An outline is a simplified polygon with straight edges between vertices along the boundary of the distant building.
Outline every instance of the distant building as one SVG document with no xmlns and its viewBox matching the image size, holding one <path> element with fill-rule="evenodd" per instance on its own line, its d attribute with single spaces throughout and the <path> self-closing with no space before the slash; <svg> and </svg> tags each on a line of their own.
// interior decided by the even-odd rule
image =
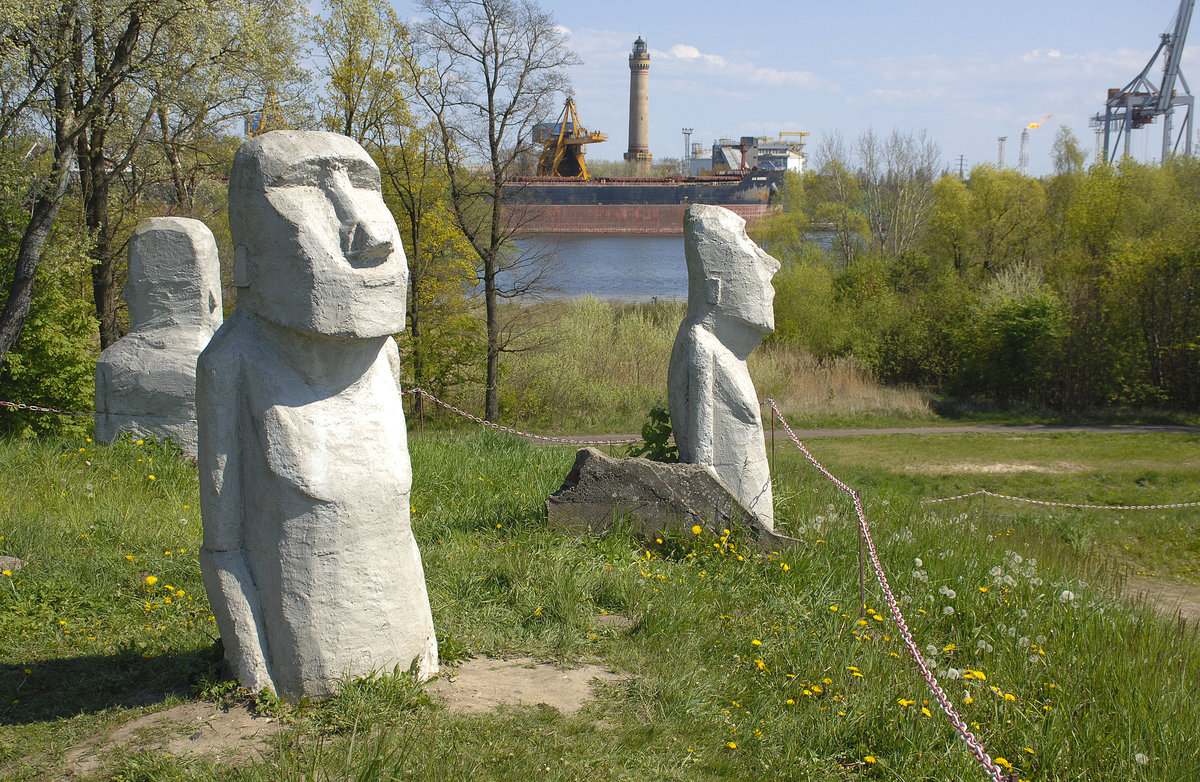
<svg viewBox="0 0 1200 782">
<path fill-rule="evenodd" d="M 790 171 L 803 174 L 806 160 L 803 141 L 784 139 L 782 133 L 779 139 L 743 136 L 737 140 L 722 138 L 713 143 L 710 155 L 702 156 L 699 144 L 695 144 L 690 162 L 690 174 L 694 176 L 725 171 L 759 170 L 764 171 Z"/>
</svg>

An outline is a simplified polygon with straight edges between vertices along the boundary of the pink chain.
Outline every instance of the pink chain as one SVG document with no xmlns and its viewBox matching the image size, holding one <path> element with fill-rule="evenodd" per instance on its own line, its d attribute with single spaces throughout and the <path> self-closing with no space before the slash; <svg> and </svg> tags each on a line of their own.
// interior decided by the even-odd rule
<svg viewBox="0 0 1200 782">
<path fill-rule="evenodd" d="M 838 479 L 813 456 L 799 439 L 783 417 L 773 398 L 767 402 L 793 442 L 813 465 L 840 490 L 852 497 L 859 522 L 859 527 L 867 546 L 875 573 L 882 588 L 893 618 L 911 655 L 941 708 L 968 747 L 971 753 L 995 782 L 1007 782 L 1002 770 L 992 759 L 978 739 L 971 733 L 962 717 L 956 712 L 945 691 L 941 688 L 914 640 L 884 573 L 867 521 L 860 494 Z"/>
<path fill-rule="evenodd" d="M 923 500 L 921 504 L 935 504 L 977 496 L 986 496 L 1013 501 L 1045 506 L 1079 509 L 1108 510 L 1150 510 L 1173 509 L 1193 507 L 1200 507 L 1200 502 L 1194 502 L 1154 505 L 1131 505 L 1127 506 L 1111 505 L 1078 504 L 1030 499 L 1001 494 L 985 490 L 979 490 L 972 492 L 943 498 L 928 500 Z"/>
<path fill-rule="evenodd" d="M 74 416 L 92 416 L 92 413 L 78 412 L 40 406 L 23 404 L 0 400 L 0 406 L 24 410 Z"/>
<path fill-rule="evenodd" d="M 485 425 L 497 430 L 537 440 L 575 445 L 616 445 L 642 442 L 641 438 L 636 438 L 613 440 L 586 440 L 558 437 L 528 433 L 516 429 L 491 422 L 460 409 L 436 397 L 418 386 L 402 393 L 409 394 L 418 394 L 455 413 L 479 424 Z"/>
</svg>

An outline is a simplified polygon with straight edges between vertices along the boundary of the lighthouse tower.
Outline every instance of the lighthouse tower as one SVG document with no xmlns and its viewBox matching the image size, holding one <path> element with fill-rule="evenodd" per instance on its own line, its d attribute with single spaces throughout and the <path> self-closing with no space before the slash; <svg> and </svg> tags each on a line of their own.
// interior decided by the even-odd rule
<svg viewBox="0 0 1200 782">
<path fill-rule="evenodd" d="M 635 163 L 638 169 L 648 168 L 653 159 L 648 147 L 648 76 L 650 60 L 646 44 L 640 36 L 634 43 L 629 59 L 629 66 L 631 74 L 630 86 L 629 137 L 628 151 L 623 156 L 626 161 Z"/>
</svg>

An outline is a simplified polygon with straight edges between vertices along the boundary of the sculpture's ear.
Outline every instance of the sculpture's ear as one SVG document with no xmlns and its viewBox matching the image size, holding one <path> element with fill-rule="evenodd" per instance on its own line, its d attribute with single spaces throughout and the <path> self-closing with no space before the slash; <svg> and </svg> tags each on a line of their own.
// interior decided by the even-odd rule
<svg viewBox="0 0 1200 782">
<path fill-rule="evenodd" d="M 245 245 L 238 245 L 235 250 L 235 254 L 232 275 L 232 282 L 235 287 L 245 288 L 250 286 L 248 270 L 248 251 Z"/>
<path fill-rule="evenodd" d="M 721 298 L 721 280 L 718 278 L 705 278 L 706 294 L 706 300 L 709 305 L 719 305 Z"/>
</svg>

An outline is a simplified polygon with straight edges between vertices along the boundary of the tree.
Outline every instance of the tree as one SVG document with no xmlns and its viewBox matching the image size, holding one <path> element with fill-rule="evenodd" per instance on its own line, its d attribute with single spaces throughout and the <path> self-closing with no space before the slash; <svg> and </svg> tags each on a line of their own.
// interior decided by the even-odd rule
<svg viewBox="0 0 1200 782">
<path fill-rule="evenodd" d="M 317 71 L 326 78 L 327 94 L 320 100 L 323 111 L 322 121 L 326 128 L 350 137 L 369 148 L 380 148 L 385 142 L 385 127 L 407 112 L 405 101 L 406 85 L 402 83 L 403 70 L 401 66 L 407 46 L 408 30 L 399 20 L 392 6 L 383 0 L 325 0 L 326 17 L 314 19 L 312 36 L 322 59 Z"/>
<path fill-rule="evenodd" d="M 0 362 L 0 398 L 80 411 L 89 410 L 93 403 L 95 355 L 89 335 L 95 331 L 87 298 L 80 293 L 87 287 L 88 267 L 85 238 L 57 231 L 38 268 L 25 330 Z M 27 215 L 24 201 L 33 184 L 33 174 L 20 152 L 0 152 L 0 304 L 9 286 L 13 259 L 17 253 Z M 50 415 L 0 414 L 0 433 L 83 431 L 87 418 Z"/>
<path fill-rule="evenodd" d="M 1012 263 L 1032 263 L 1039 260 L 1045 234 L 1044 214 L 1046 207 L 1045 193 L 1040 183 L 1013 170 L 998 171 L 987 163 L 972 169 L 968 186 L 968 223 L 971 227 L 972 243 L 970 257 L 980 265 L 985 273 L 993 275 Z"/>
<path fill-rule="evenodd" d="M 0 360 L 15 343 L 28 316 L 36 273 L 48 238 L 65 199 L 76 148 L 94 120 L 109 108 L 113 93 L 145 65 L 146 56 L 136 50 L 140 39 L 156 37 L 178 10 L 176 5 L 145 0 L 124 5 L 118 14 L 103 12 L 103 5 L 67 0 L 44 6 L 6 4 L 0 8 L 0 28 L 4 32 L 5 60 L 21 62 L 20 82 L 5 87 L 11 113 L 0 119 L 0 139 L 7 139 L 22 121 L 34 125 L 39 117 L 46 121 L 52 141 L 52 161 L 43 185 L 38 189 L 16 254 L 7 300 L 0 316 Z M 89 62 L 93 78 L 86 83 L 77 76 Z M 99 42 L 112 41 L 111 46 L 95 46 Z M 99 19 L 92 13 L 100 9 Z"/>
<path fill-rule="evenodd" d="M 444 398 L 447 389 L 466 381 L 472 375 L 466 368 L 477 361 L 478 321 L 470 309 L 470 294 L 476 280 L 471 248 L 455 224 L 453 210 L 448 206 L 449 189 L 440 149 L 441 137 L 434 125 L 389 128 L 390 144 L 375 152 L 383 180 L 384 197 L 397 220 L 405 246 L 409 269 L 410 292 L 407 306 L 408 334 L 401 346 L 412 383 Z M 414 399 L 418 416 L 423 412 L 423 397 Z"/>
<path fill-rule="evenodd" d="M 485 416 L 494 422 L 499 416 L 499 359 L 502 342 L 499 300 L 528 294 L 543 284 L 547 269 L 542 258 L 527 256 L 513 248 L 510 240 L 520 227 L 519 221 L 505 215 L 503 186 L 530 149 L 532 125 L 551 116 L 567 86 L 567 69 L 578 62 L 552 16 L 530 0 L 422 0 L 417 4 L 425 18 L 418 26 L 419 40 L 409 64 L 420 99 L 442 136 L 441 151 L 450 189 L 450 207 L 477 260 L 477 277 L 483 288 L 487 342 L 485 390 Z"/>
<path fill-rule="evenodd" d="M 103 348 L 118 339 L 117 294 L 125 237 L 134 220 L 146 187 L 163 182 L 153 174 L 158 167 L 143 154 L 149 142 L 168 161 L 170 196 L 157 195 L 155 201 L 169 211 L 177 203 L 192 205 L 182 151 L 197 149 L 200 140 L 254 107 L 248 96 L 256 79 L 280 69 L 256 66 L 294 56 L 285 27 L 294 16 L 291 0 L 261 0 L 245 3 L 228 0 L 135 0 L 121 3 L 69 1 L 34 12 L 4 11 L 9 57 L 24 63 L 20 80 L 4 85 L 12 111 L 0 125 L 0 138 L 22 123 L 53 138 L 53 161 L 43 189 L 35 202 L 18 257 L 6 309 L 0 316 L 0 356 L 13 344 L 27 314 L 34 276 L 46 238 L 57 219 L 73 169 L 77 171 L 84 227 L 91 241 L 93 295 Z"/>
</svg>

